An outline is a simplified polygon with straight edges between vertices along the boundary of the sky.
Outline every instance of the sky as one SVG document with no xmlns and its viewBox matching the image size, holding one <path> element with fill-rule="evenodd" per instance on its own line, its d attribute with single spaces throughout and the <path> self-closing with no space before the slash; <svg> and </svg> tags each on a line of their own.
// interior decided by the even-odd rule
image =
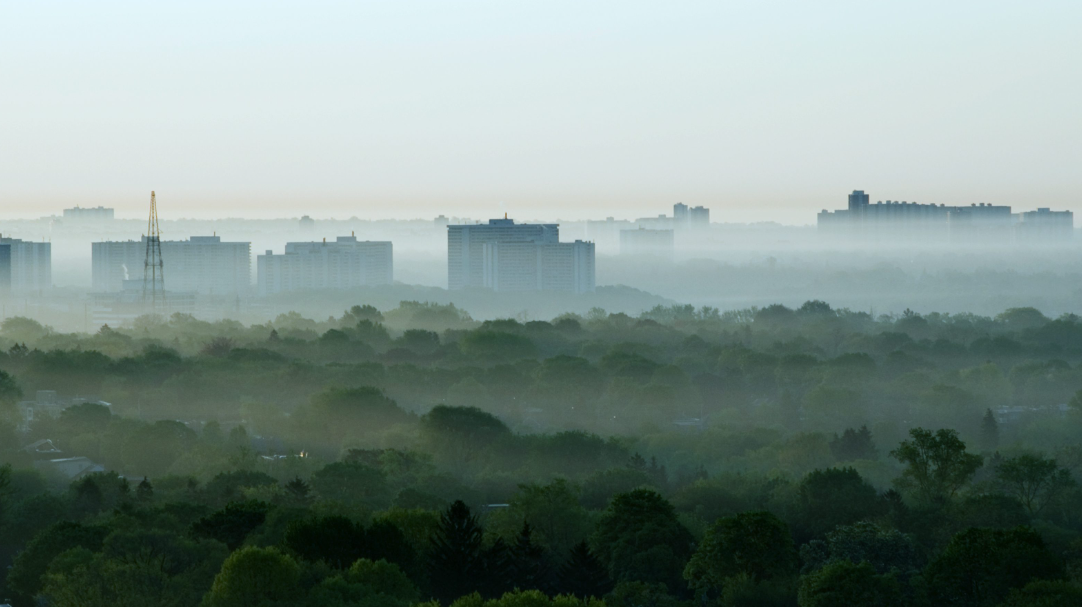
<svg viewBox="0 0 1082 607">
<path fill-rule="evenodd" d="M 86 1 L 11 0 L 0 3 L 0 217 L 40 217 L 74 206 L 115 206 L 118 217 L 145 217 L 150 191 L 156 189 L 162 217 L 430 217 L 434 216 L 564 218 L 633 218 L 671 212 L 674 201 L 710 207 L 713 221 L 812 224 L 819 209 L 844 207 L 848 191 L 864 188 L 874 200 L 1010 204 L 1018 211 L 1043 206 L 1082 212 L 1082 1 L 831 2 L 441 1 Z"/>
</svg>

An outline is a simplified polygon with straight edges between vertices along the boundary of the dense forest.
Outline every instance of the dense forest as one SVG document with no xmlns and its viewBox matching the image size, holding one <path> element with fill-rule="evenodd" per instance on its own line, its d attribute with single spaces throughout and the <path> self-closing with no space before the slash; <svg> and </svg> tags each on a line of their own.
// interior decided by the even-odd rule
<svg viewBox="0 0 1082 607">
<path fill-rule="evenodd" d="M 289 313 L 261 325 L 148 316 L 91 334 L 62 333 L 23 317 L 0 323 L 0 596 L 15 607 L 116 605 L 528 607 L 826 606 L 1068 606 L 1082 603 L 1082 317 L 1048 318 L 1034 308 L 1013 308 L 995 316 L 902 313 L 876 316 L 810 301 L 796 309 L 779 305 L 731 311 L 685 306 L 656 307 L 636 317 L 597 309 L 541 321 L 526 318 L 477 321 L 455 306 L 406 301 L 387 311 L 363 304 L 321 321 Z"/>
</svg>

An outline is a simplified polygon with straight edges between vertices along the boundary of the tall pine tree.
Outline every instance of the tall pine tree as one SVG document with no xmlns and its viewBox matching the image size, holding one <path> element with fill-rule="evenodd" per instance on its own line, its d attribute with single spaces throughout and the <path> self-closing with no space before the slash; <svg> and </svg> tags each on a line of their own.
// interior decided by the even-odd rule
<svg viewBox="0 0 1082 607">
<path fill-rule="evenodd" d="M 545 549 L 532 541 L 532 529 L 525 521 L 512 549 L 512 561 L 514 573 L 514 586 L 520 590 L 539 590 L 550 594 L 552 582 L 552 572 Z"/>
<path fill-rule="evenodd" d="M 858 431 L 848 427 L 840 437 L 836 434 L 830 444 L 832 454 L 840 461 L 845 462 L 863 459 L 875 459 L 878 453 L 870 431 L 864 424 Z"/>
<path fill-rule="evenodd" d="M 455 501 L 441 516 L 439 528 L 432 539 L 432 552 L 429 563 L 429 571 L 432 595 L 445 604 L 449 604 L 459 597 L 470 594 L 478 589 L 485 576 L 485 570 L 482 552 L 482 528 L 467 506 L 461 501 Z"/>
<path fill-rule="evenodd" d="M 612 590 L 613 586 L 605 567 L 593 554 L 584 540 L 572 548 L 569 559 L 559 571 L 559 592 L 563 594 L 569 594 L 582 599 L 589 597 L 601 597 L 607 594 Z"/>
<path fill-rule="evenodd" d="M 998 449 L 999 439 L 999 431 L 998 424 L 990 408 L 988 408 L 982 420 L 980 435 L 980 447 L 983 452 L 993 452 Z"/>
<path fill-rule="evenodd" d="M 153 487 L 146 476 L 139 484 L 136 489 L 136 499 L 140 502 L 147 503 L 153 500 Z"/>
<path fill-rule="evenodd" d="M 515 567 L 513 550 L 498 536 L 493 544 L 483 551 L 483 564 L 484 570 L 483 583 L 478 589 L 483 598 L 495 599 L 515 589 Z"/>
</svg>

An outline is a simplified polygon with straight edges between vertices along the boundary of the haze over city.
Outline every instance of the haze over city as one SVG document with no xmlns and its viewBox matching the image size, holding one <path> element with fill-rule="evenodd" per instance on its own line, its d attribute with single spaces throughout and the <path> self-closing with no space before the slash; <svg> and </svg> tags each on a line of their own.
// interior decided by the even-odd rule
<svg viewBox="0 0 1082 607">
<path fill-rule="evenodd" d="M 0 3 L 0 607 L 1077 607 L 1082 604 L 1082 240 L 1074 216 L 1082 211 L 1082 2 L 691 2 L 49 1 Z"/>
<path fill-rule="evenodd" d="M 1050 204 L 1079 212 L 1082 76 L 1077 68 L 1080 4 L 1071 1 L 1019 2 L 796 3 L 492 2 L 309 2 L 58 2 L 7 2 L 0 10 L 0 116 L 0 213 L 6 217 L 38 217 L 74 205 L 115 207 L 118 217 L 142 218 L 151 188 L 169 196 L 166 217 L 430 218 L 438 214 L 479 217 L 512 215 L 542 219 L 633 218 L 679 201 L 712 207 L 715 221 L 813 224 L 819 208 L 833 208 L 839 193 L 858 188 L 927 203 Z"/>
</svg>

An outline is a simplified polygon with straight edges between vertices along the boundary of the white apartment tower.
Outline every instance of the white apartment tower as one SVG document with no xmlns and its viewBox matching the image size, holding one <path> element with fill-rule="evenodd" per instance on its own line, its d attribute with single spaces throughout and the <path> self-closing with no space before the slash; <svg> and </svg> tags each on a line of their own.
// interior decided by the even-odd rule
<svg viewBox="0 0 1082 607">
<path fill-rule="evenodd" d="M 47 242 L 35 242 L 12 238 L 0 237 L 0 290 L 23 293 L 51 287 L 51 244 Z"/>
<path fill-rule="evenodd" d="M 530 242 L 559 243 L 558 224 L 515 224 L 514 220 L 505 218 L 501 219 L 492 219 L 485 224 L 448 225 L 448 288 L 452 290 L 470 287 L 484 287 L 484 244 L 489 243 Z"/>
<path fill-rule="evenodd" d="M 359 241 L 353 236 L 337 237 L 336 242 L 303 242 L 287 243 L 284 254 L 276 255 L 271 251 L 257 257 L 257 273 L 258 293 L 262 296 L 285 292 L 330 289 L 346 289 L 366 286 L 392 284 L 393 280 L 393 247 L 390 241 Z"/>
<path fill-rule="evenodd" d="M 483 272 L 484 286 L 499 292 L 522 291 L 559 291 L 575 293 L 593 292 L 595 288 L 595 243 L 577 240 L 573 242 L 495 242 L 485 243 L 483 249 Z"/>
<path fill-rule="evenodd" d="M 216 236 L 194 236 L 184 241 L 161 241 L 161 250 L 165 289 L 172 292 L 192 292 L 215 295 L 234 295 L 246 292 L 250 288 L 251 276 L 250 242 L 222 242 L 221 238 Z M 95 291 L 104 292 L 120 291 L 124 280 L 142 279 L 146 254 L 146 236 L 138 241 L 111 241 L 92 243 L 92 286 Z"/>
</svg>

